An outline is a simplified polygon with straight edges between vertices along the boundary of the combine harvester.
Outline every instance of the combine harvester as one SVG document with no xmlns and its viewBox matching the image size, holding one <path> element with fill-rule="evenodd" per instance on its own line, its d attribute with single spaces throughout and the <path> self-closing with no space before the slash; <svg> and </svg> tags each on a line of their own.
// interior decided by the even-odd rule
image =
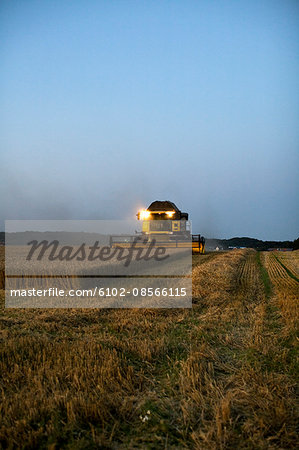
<svg viewBox="0 0 299 450">
<path fill-rule="evenodd" d="M 134 241 L 138 247 L 148 246 L 154 240 L 159 245 L 172 248 L 189 248 L 192 242 L 192 252 L 203 254 L 205 250 L 205 239 L 200 235 L 191 235 L 190 226 L 188 219 L 188 213 L 181 212 L 173 202 L 167 201 L 154 201 L 146 210 L 142 210 L 137 213 L 137 219 L 142 221 L 142 232 L 130 236 L 124 235 L 110 236 L 110 247 L 129 247 Z"/>
</svg>

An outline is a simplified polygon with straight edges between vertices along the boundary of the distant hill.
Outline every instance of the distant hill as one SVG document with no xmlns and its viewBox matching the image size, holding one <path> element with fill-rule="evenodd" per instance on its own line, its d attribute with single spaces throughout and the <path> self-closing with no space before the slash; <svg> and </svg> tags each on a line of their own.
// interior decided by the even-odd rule
<svg viewBox="0 0 299 450">
<path fill-rule="evenodd" d="M 229 239 L 206 239 L 206 249 L 214 249 L 218 247 L 225 250 L 231 247 L 236 247 L 238 248 L 243 247 L 248 248 L 252 248 L 263 251 L 267 250 L 271 248 L 288 248 L 292 249 L 297 247 L 296 246 L 298 239 L 294 241 L 264 241 L 253 238 L 245 237 L 236 237 Z"/>
</svg>

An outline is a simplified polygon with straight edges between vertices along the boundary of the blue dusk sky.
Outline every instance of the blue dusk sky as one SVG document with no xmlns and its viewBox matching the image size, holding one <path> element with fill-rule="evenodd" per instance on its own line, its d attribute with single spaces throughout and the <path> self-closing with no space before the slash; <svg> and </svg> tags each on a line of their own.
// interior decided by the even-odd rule
<svg viewBox="0 0 299 450">
<path fill-rule="evenodd" d="M 189 212 L 194 231 L 209 237 L 247 236 L 271 240 L 295 239 L 299 234 L 298 182 L 299 114 L 298 90 L 299 68 L 299 2 L 295 0 L 201 0 L 119 1 L 63 0 L 0 0 L 0 53 L 1 61 L 0 84 L 1 114 L 1 204 L 0 229 L 4 229 L 4 219 L 131 219 L 140 207 L 147 207 L 153 200 L 171 200 L 183 211 Z"/>
</svg>

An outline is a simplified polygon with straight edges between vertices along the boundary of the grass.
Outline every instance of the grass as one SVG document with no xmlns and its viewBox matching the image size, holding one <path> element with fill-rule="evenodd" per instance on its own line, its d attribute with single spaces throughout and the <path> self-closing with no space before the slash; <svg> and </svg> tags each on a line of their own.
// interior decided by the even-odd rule
<svg viewBox="0 0 299 450">
<path fill-rule="evenodd" d="M 210 449 L 257 448 L 261 449 L 297 448 L 296 421 L 296 324 L 298 313 L 296 306 L 296 282 L 274 276 L 273 263 L 268 254 L 258 253 L 252 250 L 238 250 L 204 256 L 196 256 L 193 269 L 193 309 L 187 310 L 6 310 L 2 307 L 0 320 L 1 340 L 0 370 L 1 402 L 0 446 L 7 448 L 121 448 L 189 448 Z"/>
<path fill-rule="evenodd" d="M 267 270 L 263 264 L 262 265 L 261 256 L 261 252 L 257 251 L 256 254 L 256 260 L 260 271 L 260 275 L 264 286 L 266 297 L 268 298 L 271 296 L 272 292 L 272 284 Z"/>
</svg>

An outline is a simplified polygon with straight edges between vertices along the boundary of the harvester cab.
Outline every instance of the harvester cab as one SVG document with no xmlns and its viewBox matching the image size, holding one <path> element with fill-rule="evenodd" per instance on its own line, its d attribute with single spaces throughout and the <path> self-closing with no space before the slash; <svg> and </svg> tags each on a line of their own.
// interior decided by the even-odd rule
<svg viewBox="0 0 299 450">
<path fill-rule="evenodd" d="M 143 221 L 142 228 L 142 234 L 155 235 L 156 239 L 160 235 L 168 235 L 171 239 L 171 236 L 177 236 L 189 238 L 190 236 L 190 229 L 188 219 L 188 214 L 180 211 L 175 204 L 169 201 L 154 201 L 148 208 L 137 213 L 137 219 Z"/>
</svg>

